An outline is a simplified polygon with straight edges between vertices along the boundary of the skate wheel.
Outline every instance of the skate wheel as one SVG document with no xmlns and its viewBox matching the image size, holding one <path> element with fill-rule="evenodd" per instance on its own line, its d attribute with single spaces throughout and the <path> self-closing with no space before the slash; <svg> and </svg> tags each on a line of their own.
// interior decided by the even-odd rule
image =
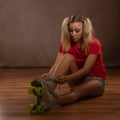
<svg viewBox="0 0 120 120">
<path fill-rule="evenodd" d="M 36 91 L 35 89 L 36 93 L 37 96 L 42 96 L 44 91 L 42 87 L 36 87 Z"/>
<path fill-rule="evenodd" d="M 30 113 L 35 114 L 42 114 L 44 111 L 44 106 L 40 105 L 31 104 L 30 103 L 29 108 Z"/>
<path fill-rule="evenodd" d="M 36 113 L 39 114 L 40 114 L 44 112 L 44 106 L 40 105 L 37 105 L 36 109 Z"/>
<path fill-rule="evenodd" d="M 33 94 L 37 96 L 42 96 L 44 91 L 42 87 L 37 87 L 31 86 L 28 88 L 28 92 L 31 94 Z"/>
<path fill-rule="evenodd" d="M 28 93 L 31 94 L 33 94 L 33 92 L 35 88 L 32 86 L 31 85 L 28 89 Z"/>
<path fill-rule="evenodd" d="M 35 105 L 34 104 L 30 104 L 28 108 L 30 113 L 35 114 L 36 112 L 34 109 Z"/>
</svg>

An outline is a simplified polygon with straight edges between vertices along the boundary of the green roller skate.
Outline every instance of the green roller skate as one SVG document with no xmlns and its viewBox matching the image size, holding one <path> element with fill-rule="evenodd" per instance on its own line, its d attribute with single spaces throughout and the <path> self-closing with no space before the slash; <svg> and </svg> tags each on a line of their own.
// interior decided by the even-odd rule
<svg viewBox="0 0 120 120">
<path fill-rule="evenodd" d="M 52 95 L 49 91 L 49 89 L 47 85 L 46 84 L 45 80 L 38 78 L 40 79 L 36 79 L 31 82 L 31 85 L 28 90 L 29 94 L 31 94 L 37 97 L 37 100 L 35 104 L 31 104 L 29 105 L 29 109 L 30 113 L 35 114 L 41 114 L 50 109 L 56 102 L 56 95 L 53 93 Z"/>
<path fill-rule="evenodd" d="M 29 94 L 34 94 L 32 95 L 36 96 L 37 99 L 35 104 L 31 104 L 29 105 L 29 109 L 30 113 L 35 114 L 42 114 L 45 110 L 45 106 L 43 105 L 41 99 L 42 101 L 42 97 L 44 93 L 44 89 L 41 87 L 30 86 L 28 90 Z"/>
</svg>

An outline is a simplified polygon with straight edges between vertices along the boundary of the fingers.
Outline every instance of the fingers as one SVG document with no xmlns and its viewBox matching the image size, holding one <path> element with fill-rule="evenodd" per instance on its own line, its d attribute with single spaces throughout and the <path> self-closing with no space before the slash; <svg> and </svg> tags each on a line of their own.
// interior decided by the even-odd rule
<svg viewBox="0 0 120 120">
<path fill-rule="evenodd" d="M 62 84 L 66 82 L 65 76 L 63 75 L 59 75 L 55 77 L 56 81 L 60 84 Z"/>
</svg>

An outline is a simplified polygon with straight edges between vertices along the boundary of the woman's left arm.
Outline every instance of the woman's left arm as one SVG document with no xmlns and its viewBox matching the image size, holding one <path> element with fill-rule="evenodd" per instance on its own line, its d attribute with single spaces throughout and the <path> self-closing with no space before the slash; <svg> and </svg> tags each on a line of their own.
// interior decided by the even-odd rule
<svg viewBox="0 0 120 120">
<path fill-rule="evenodd" d="M 74 80 L 79 79 L 84 76 L 88 74 L 91 70 L 97 58 L 97 55 L 95 54 L 90 54 L 87 58 L 83 67 L 84 68 L 82 68 L 79 70 L 65 77 L 69 80 L 73 80 L 76 79 Z"/>
</svg>

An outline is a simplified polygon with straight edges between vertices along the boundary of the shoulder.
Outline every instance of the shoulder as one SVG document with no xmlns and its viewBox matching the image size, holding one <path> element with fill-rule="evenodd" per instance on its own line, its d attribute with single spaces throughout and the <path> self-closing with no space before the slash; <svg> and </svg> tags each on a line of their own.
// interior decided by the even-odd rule
<svg viewBox="0 0 120 120">
<path fill-rule="evenodd" d="M 101 46 L 100 40 L 98 38 L 94 37 L 92 37 L 92 41 L 91 44 L 97 45 Z"/>
<path fill-rule="evenodd" d="M 101 48 L 101 44 L 99 40 L 95 37 L 94 38 L 93 36 L 92 41 L 89 46 L 89 53 L 92 54 L 98 54 L 100 52 Z"/>
<path fill-rule="evenodd" d="M 92 47 L 96 47 L 100 48 L 101 46 L 100 40 L 98 38 L 94 37 L 92 37 L 92 40 L 90 44 L 89 45 L 90 49 Z"/>
</svg>

